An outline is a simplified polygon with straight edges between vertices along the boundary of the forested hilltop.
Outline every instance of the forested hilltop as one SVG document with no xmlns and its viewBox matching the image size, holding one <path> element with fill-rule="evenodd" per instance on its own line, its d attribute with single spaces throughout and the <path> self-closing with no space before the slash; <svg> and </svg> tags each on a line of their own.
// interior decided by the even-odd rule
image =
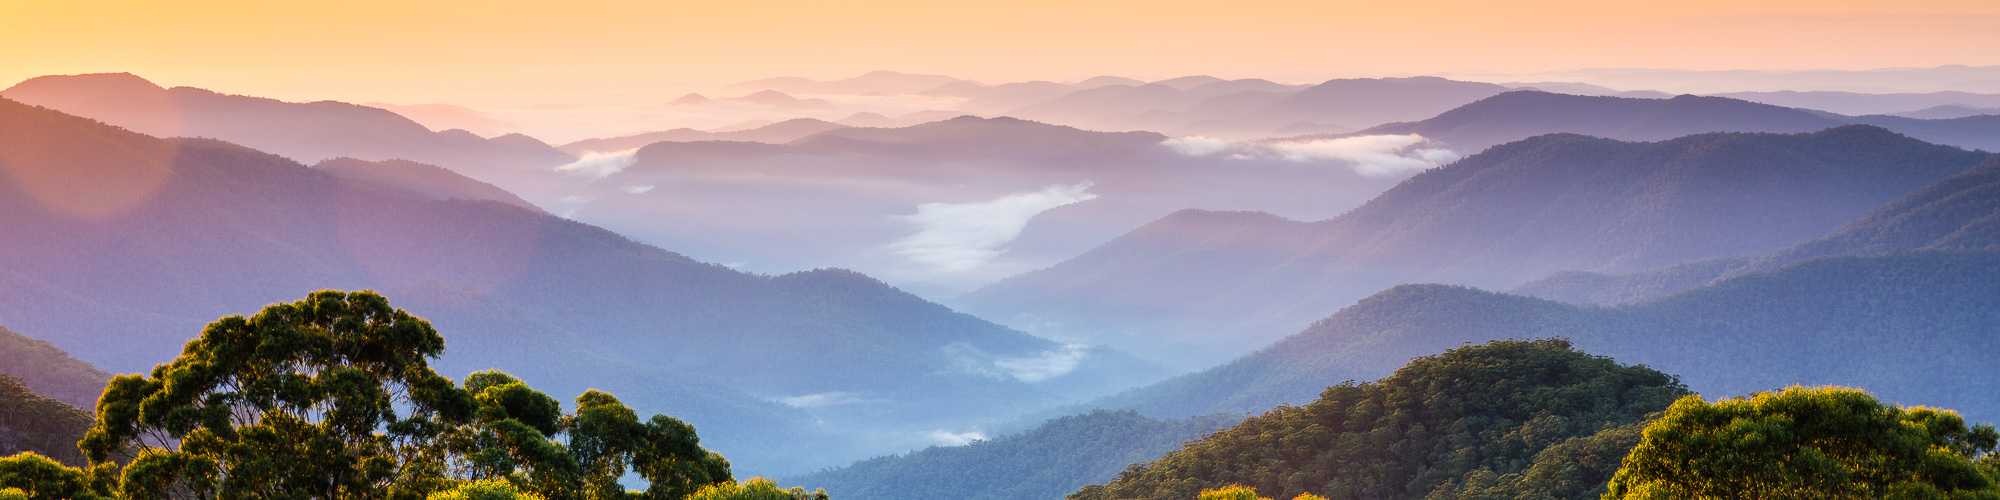
<svg viewBox="0 0 2000 500">
<path fill-rule="evenodd" d="M 1307 405 L 1280 407 L 1151 462 L 1133 465 L 1108 484 L 1084 486 L 1070 500 L 1150 499 L 1157 500 L 1565 499 L 1807 498 L 1987 499 L 2000 497 L 2000 433 L 1988 424 L 1970 424 L 1952 411 L 1885 405 L 1864 391 L 1837 387 L 1788 387 L 1713 401 L 1689 393 L 1672 375 L 1575 350 L 1567 340 L 1501 341 L 1465 346 L 1415 360 L 1380 381 L 1338 384 Z"/>
<path fill-rule="evenodd" d="M 1595 497 L 1616 470 L 1620 459 L 1638 439 L 1637 429 L 1688 391 L 1674 377 L 1643 366 L 1624 366 L 1606 357 L 1588 355 L 1559 340 L 1497 342 L 1460 348 L 1414 360 L 1391 376 L 1372 383 L 1347 383 L 1327 388 L 1317 401 L 1298 407 L 1279 407 L 1151 463 L 1132 465 L 1110 484 L 1088 486 L 1069 497 L 1073 500 L 1144 499 L 1193 499 L 1201 490 L 1240 484 L 1282 499 L 1310 492 L 1332 498 L 1422 498 L 1435 491 L 1496 482 L 1507 486 L 1495 496 L 1509 498 L 1532 492 L 1563 499 Z"/>
</svg>

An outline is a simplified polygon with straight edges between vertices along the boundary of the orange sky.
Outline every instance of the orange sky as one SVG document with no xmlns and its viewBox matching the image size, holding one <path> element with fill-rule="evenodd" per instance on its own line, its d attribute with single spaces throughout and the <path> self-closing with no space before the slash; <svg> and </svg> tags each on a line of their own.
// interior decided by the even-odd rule
<svg viewBox="0 0 2000 500">
<path fill-rule="evenodd" d="M 1618 1 L 1614 0 L 1144 1 L 1016 0 L 985 2 L 858 0 L 809 2 L 785 1 L 258 0 L 249 1 L 0 0 L 0 83 L 44 74 L 127 71 L 164 83 L 291 99 L 412 102 L 507 101 L 557 103 L 594 101 L 780 75 L 835 79 L 876 69 L 945 74 L 988 81 L 1074 79 L 1107 73 L 1145 78 L 1203 74 L 1310 82 L 1336 76 L 1379 76 L 1478 71 L 1523 73 L 1592 67 L 1671 67 L 1693 69 L 1829 69 L 2000 64 L 2000 2 L 1989 0 L 1774 0 Z"/>
</svg>

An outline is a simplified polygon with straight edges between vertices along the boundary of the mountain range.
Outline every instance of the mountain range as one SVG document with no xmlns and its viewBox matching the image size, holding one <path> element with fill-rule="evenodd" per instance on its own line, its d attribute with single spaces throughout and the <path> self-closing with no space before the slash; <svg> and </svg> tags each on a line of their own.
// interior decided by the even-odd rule
<svg viewBox="0 0 2000 500">
<path fill-rule="evenodd" d="M 1820 237 L 1889 200 L 1975 165 L 1989 155 L 1925 143 L 1873 126 L 1846 126 L 1805 134 L 1710 133 L 1649 144 L 1554 133 L 1506 144 L 1410 178 L 1352 211 L 1318 222 L 1299 222 L 1257 213 L 1186 211 L 1167 216 L 1058 265 L 1009 278 L 956 300 L 961 308 L 1047 335 L 1088 339 L 1190 367 L 1208 366 L 1263 345 L 1374 292 L 1401 283 L 1441 282 L 1500 289 L 1560 270 L 1639 271 L 1694 260 L 1767 251 Z"/>
<path fill-rule="evenodd" d="M 1103 348 L 1057 344 L 961 314 L 853 272 L 829 269 L 774 276 L 748 274 L 631 241 L 609 231 L 507 203 L 442 197 L 342 176 L 249 148 L 207 139 L 160 139 L 11 100 L 0 102 L 0 231 L 10 236 L 0 243 L 0 318 L 98 366 L 119 372 L 139 371 L 170 358 L 209 321 L 327 288 L 381 290 L 400 306 L 435 322 L 451 347 L 439 366 L 455 375 L 498 366 L 555 395 L 600 387 L 647 411 L 678 415 L 703 428 L 703 436 L 747 470 L 802 470 L 846 459 L 915 447 L 940 426 L 974 426 L 980 419 L 1060 403 L 1166 375 L 1163 369 Z M 812 454 L 790 449 L 811 443 Z"/>
<path fill-rule="evenodd" d="M 1816 257 L 1861 255 L 1910 250 L 2000 250 L 2000 156 L 1996 156 L 1965 172 L 1945 179 L 1889 202 L 1823 237 L 1789 247 L 1754 255 L 1737 255 L 1676 264 L 1662 268 L 1621 274 L 1565 271 L 1517 286 L 1508 291 L 1566 302 L 1590 304 L 1617 304 L 1659 297 L 1720 280 L 1756 272 L 1767 271 Z"/>
<path fill-rule="evenodd" d="M 1423 120 L 1372 127 L 1346 135 L 1416 134 L 1448 144 L 1457 151 L 1474 152 L 1496 145 L 1550 133 L 1572 133 L 1630 141 L 1659 141 L 1705 132 L 1753 132 L 1798 133 L 1851 124 L 1876 125 L 1923 140 L 1970 149 L 2000 150 L 2000 117 L 1978 116 L 1941 120 L 1927 120 L 1881 115 L 1855 117 L 1807 109 L 1782 107 L 1729 98 L 1685 95 L 1664 99 L 1572 95 L 1523 90 L 1488 97 Z"/>
</svg>

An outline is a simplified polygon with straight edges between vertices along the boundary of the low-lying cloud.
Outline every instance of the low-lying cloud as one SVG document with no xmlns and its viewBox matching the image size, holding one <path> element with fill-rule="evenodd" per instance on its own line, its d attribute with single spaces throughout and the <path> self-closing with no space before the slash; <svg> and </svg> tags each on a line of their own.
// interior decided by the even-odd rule
<svg viewBox="0 0 2000 500">
<path fill-rule="evenodd" d="M 956 343 L 945 346 L 943 350 L 957 368 L 963 372 L 1000 380 L 1011 379 L 1032 383 L 1059 377 L 1075 370 L 1088 355 L 1088 347 L 1083 345 L 1066 345 L 1056 349 L 1019 356 L 1003 356 L 992 354 L 969 344 Z"/>
<path fill-rule="evenodd" d="M 1039 191 L 1011 194 L 989 201 L 965 203 L 926 203 L 918 206 L 916 214 L 896 217 L 919 226 L 919 232 L 886 245 L 892 252 L 944 272 L 961 272 L 979 268 L 1005 252 L 1004 246 L 1019 236 L 1031 218 L 1044 211 L 1065 205 L 1095 199 L 1097 195 L 1086 192 L 1094 183 L 1086 181 L 1073 185 L 1052 185 Z"/>
<path fill-rule="evenodd" d="M 1374 135 L 1299 141 L 1260 142 L 1232 141 L 1196 136 L 1168 139 L 1160 144 L 1179 154 L 1192 157 L 1222 156 L 1226 159 L 1250 160 L 1255 159 L 1333 163 L 1345 165 L 1361 175 L 1371 177 L 1392 177 L 1412 174 L 1447 164 L 1463 157 L 1457 153 L 1439 146 L 1418 134 L 1401 135 Z"/>
<path fill-rule="evenodd" d="M 943 430 L 936 430 L 926 434 L 925 439 L 942 446 L 962 446 L 977 441 L 985 440 L 986 436 L 982 433 L 977 431 L 971 431 L 960 433 L 955 433 Z"/>
<path fill-rule="evenodd" d="M 588 176 L 592 179 L 600 179 L 616 173 L 636 163 L 636 154 L 638 148 L 611 152 L 589 152 L 584 154 L 575 161 L 556 167 L 557 171 L 578 175 Z"/>
<path fill-rule="evenodd" d="M 1057 377 L 1073 371 L 1087 355 L 1087 347 L 1082 345 L 1067 345 L 1060 349 L 1043 352 L 1033 356 L 995 359 L 994 365 L 1020 381 L 1032 383 Z"/>
<path fill-rule="evenodd" d="M 849 392 L 827 392 L 800 396 L 776 398 L 776 401 L 795 408 L 808 408 L 834 406 L 862 403 L 882 402 L 882 400 L 863 398 L 860 394 Z"/>
</svg>

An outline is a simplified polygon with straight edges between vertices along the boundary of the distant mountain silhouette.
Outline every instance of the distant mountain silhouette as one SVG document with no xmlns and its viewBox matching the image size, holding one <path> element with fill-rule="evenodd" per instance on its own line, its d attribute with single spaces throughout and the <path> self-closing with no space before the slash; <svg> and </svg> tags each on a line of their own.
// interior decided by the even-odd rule
<svg viewBox="0 0 2000 500">
<path fill-rule="evenodd" d="M 1267 123 L 1284 124 L 1305 121 L 1359 128 L 1387 123 L 1421 119 L 1507 91 L 1505 87 L 1487 83 L 1455 81 L 1436 77 L 1414 77 L 1408 78 L 1352 79 L 1334 79 L 1303 90 L 1282 100 L 1269 104 L 1243 119 Z"/>
<path fill-rule="evenodd" d="M 702 428 L 704 440 L 748 470 L 803 470 L 921 444 L 923 434 L 945 422 L 1025 411 L 1091 393 L 1089 384 L 1161 370 L 1101 348 L 1078 350 L 960 314 L 853 272 L 830 269 L 774 276 L 748 274 L 630 241 L 606 230 L 501 202 L 454 200 L 373 182 L 355 182 L 269 154 L 208 139 L 159 139 L 8 100 L 0 100 L 0 235 L 0 319 L 104 368 L 129 373 L 169 359 L 209 321 L 327 288 L 381 290 L 399 306 L 434 321 L 451 346 L 440 366 L 450 374 L 502 367 L 552 394 L 576 394 L 591 386 L 613 392 L 636 407 L 680 416 Z M 799 443 L 812 443 L 826 455 L 800 455 Z M 1043 368 L 1044 361 L 1073 363 L 1073 370 Z"/>
<path fill-rule="evenodd" d="M 1375 291 L 1400 283 L 1438 282 L 1502 288 L 1560 270 L 1634 271 L 1707 258 L 1754 253 L 1792 245 L 1821 236 L 1884 202 L 1976 164 L 1988 155 L 1924 143 L 1873 126 L 1848 126 L 1799 135 L 1711 133 L 1654 143 L 1632 143 L 1567 134 L 1547 135 L 1507 144 L 1412 177 L 1351 212 L 1320 222 L 1295 222 L 1267 215 L 1184 211 L 1154 222 L 1055 266 L 1015 276 L 962 297 L 957 304 L 982 316 L 1037 328 L 1046 335 L 1076 335 L 1163 360 L 1174 355 L 1187 366 L 1200 366 L 1266 342 Z"/>
<path fill-rule="evenodd" d="M 712 132 L 684 128 L 612 138 L 582 140 L 562 145 L 557 148 L 572 154 L 581 155 L 588 152 L 612 152 L 638 148 L 652 143 L 666 141 L 679 142 L 714 141 L 758 142 L 776 144 L 789 142 L 818 133 L 848 127 L 844 125 L 811 118 L 797 118 L 750 129 L 728 132 Z"/>
<path fill-rule="evenodd" d="M 963 81 L 949 76 L 910 74 L 889 71 L 873 71 L 858 77 L 822 82 L 796 77 L 783 77 L 730 84 L 727 89 L 758 89 L 800 94 L 895 95 L 916 94 L 920 92 Z"/>
<path fill-rule="evenodd" d="M 1968 171 L 1939 181 L 1883 205 L 1823 237 L 1763 254 L 1724 257 L 1623 274 L 1609 274 L 1580 271 L 1561 272 L 1515 287 L 1509 292 L 1574 303 L 1609 304 L 1632 302 L 1662 296 L 1744 274 L 1767 271 L 1815 257 L 1861 255 L 1910 250 L 2000 250 L 2000 154 Z"/>
<path fill-rule="evenodd" d="M 1804 384 L 1833 384 L 1865 389 L 1890 402 L 1957 409 L 1975 421 L 2000 418 L 2000 409 L 1984 388 L 2000 371 L 1990 360 L 2000 352 L 1990 333 L 2000 326 L 2000 311 L 1978 305 L 2000 300 L 2000 252 L 1927 250 L 1865 257 L 1830 257 L 1803 261 L 1768 272 L 1744 275 L 1663 299 L 1610 308 L 1574 306 L 1544 300 L 1443 285 L 1404 285 L 1385 290 L 1316 323 L 1297 334 L 1224 365 L 1095 402 L 1099 408 L 1132 408 L 1157 418 L 1221 412 L 1257 412 L 1280 403 L 1309 401 L 1329 385 L 1384 376 L 1403 360 L 1462 345 L 1498 339 L 1568 337 L 1581 349 L 1678 375 L 1691 389 L 1711 398 Z"/>
<path fill-rule="evenodd" d="M 0 92 L 0 97 L 47 107 L 159 137 L 206 137 L 219 139 L 309 163 L 332 158 L 347 157 L 373 161 L 403 159 L 442 167 L 525 194 L 546 180 L 539 170 L 573 161 L 575 157 L 525 135 L 511 134 L 486 139 L 462 130 L 435 131 L 387 110 L 333 101 L 294 103 L 262 98 L 222 94 L 190 87 L 163 89 L 134 75 L 122 73 L 35 77 Z"/>
<path fill-rule="evenodd" d="M 2000 107 L 2000 94 L 1984 94 L 1952 91 L 1923 93 L 1867 93 L 1832 91 L 1770 91 L 1766 92 L 1737 92 L 1710 94 L 1711 95 L 1780 106 L 1813 109 L 1849 115 L 1895 114 L 1939 106 L 1954 105 L 1988 108 Z M 1914 118 L 1954 118 L 1959 116 L 1911 117 Z"/>
<path fill-rule="evenodd" d="M 745 102 L 790 109 L 809 109 L 828 108 L 833 107 L 831 103 L 822 99 L 800 99 L 776 90 L 765 90 L 729 100 Z"/>
<path fill-rule="evenodd" d="M 1923 140 L 1967 148 L 2000 149 L 2000 138 L 1990 137 L 1996 130 L 1993 124 L 1975 118 L 1962 122 L 1920 120 L 1883 116 L 1852 117 L 1825 112 L 1768 105 L 1727 98 L 1684 95 L 1666 99 L 1579 96 L 1532 91 L 1513 91 L 1483 99 L 1420 121 L 1382 125 L 1343 135 L 1416 134 L 1446 143 L 1455 150 L 1470 153 L 1496 145 L 1550 133 L 1573 133 L 1630 141 L 1657 141 L 1706 132 L 1752 132 L 1799 133 L 1856 123 L 1876 125 Z"/>
<path fill-rule="evenodd" d="M 1285 85 L 1259 79 L 1225 80 L 1197 75 L 1144 84 L 1135 82 L 1093 86 L 1001 111 L 1007 115 L 1097 130 L 1150 130 L 1185 135 L 1202 135 L 1239 138 L 1266 138 L 1301 123 L 1319 124 L 1314 130 L 1353 130 L 1385 123 L 1426 118 L 1464 104 L 1507 91 L 1506 87 L 1485 83 L 1463 82 L 1431 77 L 1370 79 L 1334 79 L 1315 85 Z M 961 109 L 992 111 L 992 102 L 976 97 Z"/>
<path fill-rule="evenodd" d="M 858 112 L 854 114 L 836 121 L 833 123 L 853 127 L 892 127 L 900 124 L 897 120 L 881 114 L 872 112 Z"/>
<path fill-rule="evenodd" d="M 689 93 L 673 101 L 669 102 L 669 105 L 676 106 L 701 105 L 713 102 L 713 100 L 698 93 Z"/>
<path fill-rule="evenodd" d="M 1888 113 L 1892 116 L 1908 118 L 1933 120 L 1938 119 L 1949 119 L 1983 115 L 2000 115 L 2000 107 L 1977 108 L 1958 105 L 1941 105 L 1908 112 Z"/>
</svg>

